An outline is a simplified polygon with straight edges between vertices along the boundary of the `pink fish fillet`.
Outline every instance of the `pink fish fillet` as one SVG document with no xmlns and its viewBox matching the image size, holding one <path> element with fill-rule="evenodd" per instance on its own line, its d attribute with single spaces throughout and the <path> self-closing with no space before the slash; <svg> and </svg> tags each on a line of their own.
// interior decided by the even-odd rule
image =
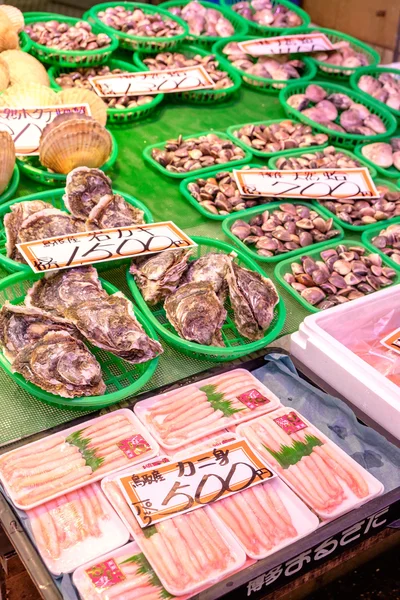
<svg viewBox="0 0 400 600">
<path fill-rule="evenodd" d="M 30 487 L 23 488 L 16 498 L 21 505 L 28 505 L 32 504 L 59 493 L 69 488 L 89 479 L 92 473 L 92 469 L 88 465 L 77 469 L 54 482 L 50 482 L 36 488 Z"/>
</svg>

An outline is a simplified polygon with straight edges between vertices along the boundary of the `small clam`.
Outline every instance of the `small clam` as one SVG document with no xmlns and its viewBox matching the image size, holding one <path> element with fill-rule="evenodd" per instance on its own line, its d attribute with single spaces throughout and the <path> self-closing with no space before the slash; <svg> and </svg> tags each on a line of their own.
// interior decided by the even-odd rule
<svg viewBox="0 0 400 600">
<path fill-rule="evenodd" d="M 301 291 L 301 295 L 306 301 L 312 305 L 315 305 L 325 299 L 325 294 L 320 288 L 316 287 L 310 287 Z"/>
</svg>

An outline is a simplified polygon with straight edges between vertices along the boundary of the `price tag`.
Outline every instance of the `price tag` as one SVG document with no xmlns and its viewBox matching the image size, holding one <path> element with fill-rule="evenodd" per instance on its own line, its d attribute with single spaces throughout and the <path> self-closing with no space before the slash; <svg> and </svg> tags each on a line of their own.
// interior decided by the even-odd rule
<svg viewBox="0 0 400 600">
<path fill-rule="evenodd" d="M 274 419 L 275 422 L 289 435 L 295 433 L 300 430 L 307 428 L 307 426 L 294 411 L 289 413 L 281 416 Z"/>
<path fill-rule="evenodd" d="M 254 410 L 260 406 L 260 405 L 265 404 L 270 402 L 270 400 L 264 396 L 256 389 L 251 389 L 237 396 L 237 399 L 244 404 L 251 410 Z"/>
<path fill-rule="evenodd" d="M 44 128 L 48 124 L 56 117 L 61 114 L 73 113 L 91 116 L 90 106 L 86 103 L 76 105 L 63 105 L 29 108 L 12 108 L 10 107 L 0 108 L 0 130 L 9 132 L 14 142 L 17 156 L 31 156 L 39 154 L 39 143 Z"/>
<path fill-rule="evenodd" d="M 216 446 L 162 466 L 157 469 L 138 471 L 132 475 L 120 476 L 117 480 L 139 524 L 143 528 L 177 515 L 205 506 L 260 483 L 275 476 L 267 464 L 256 455 L 244 438 L 221 445 Z"/>
<path fill-rule="evenodd" d="M 399 354 L 400 354 L 400 328 L 398 328 L 390 334 L 384 338 L 379 342 L 387 348 Z"/>
<path fill-rule="evenodd" d="M 112 97 L 144 95 L 163 93 L 175 93 L 185 91 L 215 88 L 215 83 L 203 66 L 190 66 L 192 67 L 173 69 L 141 72 L 100 76 L 89 78 L 91 84 L 98 95 L 102 97 Z"/>
<path fill-rule="evenodd" d="M 135 435 L 117 442 L 117 446 L 123 453 L 128 459 L 132 459 L 144 453 L 148 452 L 151 448 L 149 443 L 139 434 L 135 434 Z"/>
<path fill-rule="evenodd" d="M 52 271 L 62 269 L 126 258 L 147 255 L 171 249 L 191 247 L 198 245 L 178 227 L 172 221 L 142 225 L 137 225 L 87 232 L 74 233 L 50 238 L 17 244 L 18 248 L 34 272 Z"/>
<path fill-rule="evenodd" d="M 246 169 L 233 171 L 234 177 L 241 195 L 246 196 L 273 196 L 279 198 L 328 199 L 359 198 L 380 198 L 379 194 L 367 168 L 359 168 L 350 169 L 338 169 L 290 170 L 266 170 Z"/>
<path fill-rule="evenodd" d="M 125 580 L 126 578 L 114 559 L 112 558 L 92 566 L 85 571 L 89 578 L 92 584 L 96 590 L 105 590 Z"/>
<path fill-rule="evenodd" d="M 278 54 L 305 53 L 321 51 L 330 51 L 336 49 L 324 33 L 311 33 L 309 34 L 299 34 L 276 37 L 256 39 L 246 41 L 238 43 L 239 48 L 244 52 L 253 56 L 274 55 Z"/>
</svg>

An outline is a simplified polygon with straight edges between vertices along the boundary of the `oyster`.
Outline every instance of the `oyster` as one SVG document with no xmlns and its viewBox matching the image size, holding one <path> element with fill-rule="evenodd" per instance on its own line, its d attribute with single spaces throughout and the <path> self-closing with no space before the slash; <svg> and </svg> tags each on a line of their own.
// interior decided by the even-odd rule
<svg viewBox="0 0 400 600">
<path fill-rule="evenodd" d="M 130 268 L 130 273 L 134 275 L 135 280 L 140 290 L 145 301 L 150 305 L 155 305 L 176 289 L 180 281 L 183 274 L 186 270 L 191 250 L 181 249 L 165 251 L 148 257 L 137 258 L 133 260 Z"/>
<path fill-rule="evenodd" d="M 211 283 L 199 282 L 191 282 L 183 285 L 170 295 L 166 299 L 164 306 L 167 318 L 181 337 L 187 340 L 196 342 L 200 344 L 207 345 L 224 346 L 222 338 L 221 329 L 227 314 L 220 300 L 214 291 Z"/>
<path fill-rule="evenodd" d="M 84 167 L 78 167 L 69 173 L 66 180 L 66 192 L 63 198 L 65 204 L 67 208 L 75 217 L 85 220 L 88 218 L 91 211 L 97 204 L 103 196 L 112 194 L 111 180 L 99 169 Z"/>
<path fill-rule="evenodd" d="M 229 262 L 232 260 L 228 255 L 220 253 L 210 253 L 190 263 L 185 278 L 186 283 L 194 282 L 199 283 L 203 282 L 211 284 L 215 293 L 217 293 L 223 299 L 226 286 L 225 280 Z"/>
<path fill-rule="evenodd" d="M 16 247 L 16 244 L 19 243 L 19 231 L 23 222 L 30 216 L 37 212 L 47 209 L 53 209 L 52 205 L 46 202 L 39 200 L 34 200 L 32 201 L 28 201 L 15 203 L 10 208 L 11 212 L 6 214 L 4 217 L 4 224 L 6 235 L 6 245 L 7 257 L 11 258 L 15 260 L 20 260 L 21 256 Z"/>
<path fill-rule="evenodd" d="M 109 194 L 102 197 L 96 206 L 93 207 L 85 224 L 87 231 L 106 228 L 122 227 L 137 224 L 144 224 L 143 211 L 127 203 L 123 197 L 119 195 L 113 195 Z"/>
<path fill-rule="evenodd" d="M 24 242 L 49 238 L 55 236 L 78 232 L 81 229 L 76 221 L 67 213 L 53 207 L 51 208 L 42 210 L 31 215 L 23 221 L 19 229 L 18 234 L 19 242 Z"/>
<path fill-rule="evenodd" d="M 28 345 L 18 354 L 13 363 L 13 370 L 21 374 L 25 379 L 30 381 L 45 390 L 63 397 L 70 398 L 84 396 L 100 395 L 105 392 L 106 387 L 102 379 L 101 367 L 95 358 L 86 347 L 83 342 L 75 338 L 66 331 L 50 331 L 35 342 Z"/>
</svg>

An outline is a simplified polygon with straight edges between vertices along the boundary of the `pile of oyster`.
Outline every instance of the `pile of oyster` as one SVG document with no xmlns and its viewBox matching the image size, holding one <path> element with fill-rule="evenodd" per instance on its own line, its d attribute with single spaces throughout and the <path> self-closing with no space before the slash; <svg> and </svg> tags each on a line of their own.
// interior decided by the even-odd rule
<svg viewBox="0 0 400 600">
<path fill-rule="evenodd" d="M 122 74 L 129 73 L 119 68 L 111 69 L 107 66 L 97 66 L 99 67 L 80 68 L 75 71 L 71 71 L 63 73 L 61 72 L 55 80 L 58 85 L 63 88 L 83 88 L 92 91 L 94 90 L 88 78 L 99 76 Z M 154 96 L 133 96 L 125 95 L 117 98 L 106 97 L 102 98 L 108 108 L 121 109 L 130 108 L 134 108 L 150 102 L 154 99 Z"/>
<path fill-rule="evenodd" d="M 192 171 L 238 160 L 243 159 L 245 155 L 244 150 L 229 140 L 219 138 L 216 134 L 209 134 L 184 139 L 181 135 L 176 139 L 167 141 L 163 149 L 157 148 L 152 148 L 151 157 L 169 171 L 176 173 L 183 173 Z"/>
<path fill-rule="evenodd" d="M 365 248 L 357 246 L 347 246 L 340 244 L 335 248 L 325 250 L 320 253 L 320 260 L 315 260 L 311 257 L 306 255 L 301 257 L 301 262 L 292 262 L 291 267 L 292 273 L 286 273 L 284 279 L 310 304 L 322 310 L 350 301 L 391 285 L 396 275 L 396 270 L 383 265 L 381 256 L 377 254 L 368 254 Z"/>
<path fill-rule="evenodd" d="M 173 14 L 180 17 L 188 23 L 190 34 L 195 36 L 218 37 L 228 37 L 234 35 L 235 31 L 233 26 L 229 20 L 219 11 L 213 8 L 208 8 L 194 0 L 185 5 L 181 6 L 168 7 L 168 11 Z"/>
<path fill-rule="evenodd" d="M 389 142 L 378 142 L 366 145 L 362 147 L 361 152 L 366 158 L 379 167 L 386 168 L 394 167 L 400 171 L 400 138 L 391 138 Z"/>
<path fill-rule="evenodd" d="M 383 72 L 377 77 L 370 75 L 362 75 L 357 84 L 360 89 L 374 98 L 386 104 L 390 108 L 400 111 L 400 77 L 388 72 Z"/>
<path fill-rule="evenodd" d="M 325 89 L 318 85 L 311 84 L 306 87 L 305 93 L 295 94 L 289 97 L 287 101 L 288 105 L 297 110 L 310 119 L 335 131 L 366 136 L 372 136 L 378 134 L 386 133 L 386 127 L 383 121 L 376 115 L 370 112 L 368 108 L 362 104 L 354 102 L 351 97 L 343 93 L 335 93 L 329 94 Z"/>
<path fill-rule="evenodd" d="M 55 20 L 32 22 L 24 28 L 25 33 L 35 42 L 42 45 L 59 50 L 74 51 L 81 51 L 101 49 L 110 45 L 111 41 L 110 37 L 104 33 L 93 34 L 91 26 L 87 21 L 80 21 L 73 25 L 63 22 Z"/>
<path fill-rule="evenodd" d="M 278 123 L 273 123 L 269 125 L 262 124 L 258 125 L 248 124 L 233 132 L 234 136 L 250 147 L 256 150 L 267 153 L 273 153 L 291 149 L 301 148 L 311 146 L 322 145 L 328 141 L 328 135 L 319 133 L 314 135 L 310 126 L 288 120 L 283 120 Z"/>
<path fill-rule="evenodd" d="M 6 235 L 6 247 L 7 257 L 19 262 L 25 262 L 16 245 L 20 243 L 83 231 L 92 231 L 105 228 L 121 227 L 136 224 L 144 224 L 143 212 L 125 201 L 123 197 L 113 193 L 111 186 L 111 181 L 101 170 L 82 167 L 74 170 L 67 176 L 66 191 L 63 199 L 68 212 L 54 208 L 52 204 L 39 200 L 17 202 L 11 205 L 10 210 L 4 217 L 4 224 Z"/>
<path fill-rule="evenodd" d="M 400 266 L 400 224 L 396 223 L 388 226 L 387 228 L 380 231 L 379 235 L 374 237 L 372 240 L 373 245 L 384 253 L 389 257 L 396 263 Z"/>
<path fill-rule="evenodd" d="M 183 33 L 183 29 L 181 25 L 173 19 L 166 18 L 162 15 L 158 13 L 148 13 L 139 8 L 132 10 L 126 8 L 122 5 L 118 6 L 111 6 L 97 13 L 97 17 L 106 25 L 117 30 L 130 35 L 142 37 L 172 37 Z"/>
<path fill-rule="evenodd" d="M 16 161 L 15 148 L 13 140 L 10 134 L 6 131 L 0 131 L 0 195 L 6 190 L 12 177 Z"/>
<path fill-rule="evenodd" d="M 216 84 L 215 89 L 221 89 L 231 87 L 233 83 L 227 72 L 220 69 L 219 63 L 214 55 L 203 56 L 198 54 L 189 57 L 182 52 L 164 52 L 156 55 L 156 56 L 142 59 L 145 65 L 151 70 L 161 70 L 175 68 L 183 68 L 200 65 L 204 67 L 212 79 Z"/>
<path fill-rule="evenodd" d="M 167 318 L 181 338 L 206 345 L 224 346 L 222 328 L 227 316 L 227 307 L 232 308 L 235 325 L 240 335 L 250 340 L 261 339 L 271 323 L 274 316 L 274 309 L 279 300 L 274 284 L 268 279 L 257 273 L 237 265 L 229 254 L 209 253 L 195 260 L 189 261 L 191 250 L 180 249 L 166 252 L 150 257 L 133 260 L 130 270 L 134 277 L 145 301 L 150 305 L 156 305 L 163 302 Z"/>
<path fill-rule="evenodd" d="M 290 157 L 281 157 L 276 160 L 276 169 L 281 170 L 294 170 L 330 168 L 355 168 L 363 166 L 358 160 L 350 156 L 334 146 L 328 146 L 323 150 Z"/>
<path fill-rule="evenodd" d="M 325 51 L 313 53 L 312 57 L 316 60 L 333 66 L 348 67 L 352 69 L 368 65 L 369 64 L 368 57 L 363 53 L 353 48 L 348 41 L 344 40 L 334 44 L 335 49 L 330 51 Z M 335 72 L 335 68 L 320 66 L 321 70 L 328 72 Z M 350 75 L 353 71 L 344 71 L 344 74 Z"/>
<path fill-rule="evenodd" d="M 84 266 L 47 275 L 38 281 L 28 290 L 24 306 L 16 306 L 6 303 L 0 311 L 0 341 L 4 354 L 11 363 L 13 371 L 21 374 L 28 380 L 45 390 L 66 398 L 105 394 L 106 388 L 102 376 L 101 366 L 84 342 L 106 351 L 133 364 L 145 362 L 154 358 L 163 352 L 161 345 L 156 341 L 148 337 L 135 317 L 132 304 L 119 292 L 110 296 L 103 290 L 95 268 L 91 266 Z"/>
<path fill-rule="evenodd" d="M 233 5 L 232 9 L 243 17 L 258 24 L 265 27 L 290 28 L 301 26 L 303 22 L 301 17 L 296 13 L 285 6 L 278 3 L 272 3 L 271 0 L 253 0 L 249 1 L 241 1 Z"/>
<path fill-rule="evenodd" d="M 231 232 L 247 245 L 256 250 L 257 254 L 264 257 L 271 257 L 299 249 L 317 243 L 327 241 L 339 235 L 340 231 L 333 228 L 333 218 L 324 218 L 317 212 L 303 205 L 285 203 L 280 205 L 279 209 L 267 210 L 254 216 L 247 222 L 240 219 L 234 222 L 231 227 Z"/>
<path fill-rule="evenodd" d="M 363 226 L 400 216 L 400 191 L 394 191 L 383 185 L 377 185 L 377 189 L 380 195 L 379 199 L 367 198 L 361 199 L 343 198 L 332 200 L 327 200 L 319 199 L 318 202 L 339 218 L 346 223 L 357 226 Z"/>
</svg>

